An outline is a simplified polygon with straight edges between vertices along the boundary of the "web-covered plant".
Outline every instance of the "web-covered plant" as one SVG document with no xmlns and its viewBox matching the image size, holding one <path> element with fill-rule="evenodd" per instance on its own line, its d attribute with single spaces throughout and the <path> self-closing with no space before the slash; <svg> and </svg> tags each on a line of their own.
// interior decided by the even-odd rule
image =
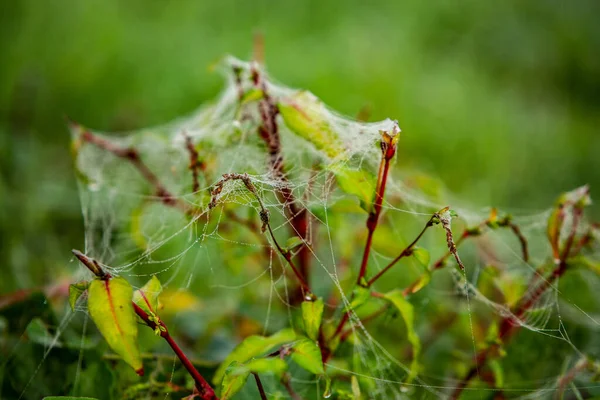
<svg viewBox="0 0 600 400">
<path fill-rule="evenodd" d="M 146 376 L 140 380 L 123 371 L 123 385 L 113 390 L 114 397 L 163 398 L 170 392 L 197 398 L 334 398 L 339 399 L 563 397 L 600 395 L 600 388 L 593 383 L 599 372 L 600 342 L 599 259 L 599 227 L 585 220 L 584 208 L 591 203 L 587 186 L 562 195 L 552 208 L 530 215 L 510 215 L 495 209 L 477 212 L 455 199 L 448 208 L 449 195 L 435 179 L 393 168 L 403 149 L 400 128 L 395 120 L 367 123 L 337 115 L 311 93 L 275 84 L 258 64 L 230 59 L 222 64 L 228 83 L 219 97 L 190 116 L 174 123 L 121 136 L 101 134 L 72 123 L 73 148 L 85 223 L 85 250 L 75 254 L 96 276 L 81 268 L 81 280 L 71 287 L 71 304 L 76 312 L 92 319 L 116 356 L 115 368 L 131 368 Z M 160 338 L 153 337 L 152 331 L 164 339 L 178 359 L 168 356 Z"/>
</svg>

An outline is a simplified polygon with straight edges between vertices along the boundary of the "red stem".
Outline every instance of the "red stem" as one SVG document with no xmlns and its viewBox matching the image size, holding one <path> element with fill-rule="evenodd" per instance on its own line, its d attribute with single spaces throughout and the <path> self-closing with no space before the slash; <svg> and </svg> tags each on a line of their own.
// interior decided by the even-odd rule
<svg viewBox="0 0 600 400">
<path fill-rule="evenodd" d="M 290 266 L 297 278 L 299 282 L 302 289 L 307 293 L 312 293 L 309 286 L 304 277 L 298 269 L 292 259 L 291 253 L 287 250 L 285 250 L 280 246 L 275 237 L 270 224 L 267 223 L 266 225 L 272 239 L 276 247 L 280 253 L 286 260 Z"/>
<path fill-rule="evenodd" d="M 357 280 L 357 284 L 361 284 L 362 279 L 364 278 L 366 274 L 368 261 L 372 243 L 373 235 L 377 227 L 378 221 L 381 211 L 390 166 L 390 162 L 393 156 L 394 152 L 392 152 L 391 157 L 384 153 L 380 166 L 380 172 L 378 178 L 377 187 L 375 197 L 375 202 L 367 220 L 368 235 L 364 250 L 360 268 Z"/>
<path fill-rule="evenodd" d="M 567 259 L 570 255 L 575 236 L 578 228 L 583 211 L 582 207 L 575 207 L 573 210 L 573 224 L 563 250 L 562 255 L 558 249 L 558 244 L 552 244 L 554 255 L 560 254 L 560 258 L 557 265 L 552 274 L 542 281 L 536 287 L 532 286 L 537 282 L 538 274 L 534 274 L 529 285 L 530 290 L 520 299 L 511 315 L 502 319 L 500 324 L 498 338 L 502 339 L 511 335 L 514 331 L 520 327 L 519 321 L 525 314 L 552 285 L 554 281 L 563 275 L 568 269 Z M 450 398 L 457 399 L 468 384 L 476 375 L 479 367 L 486 362 L 492 350 L 499 345 L 495 344 L 484 349 L 477 354 L 474 364 L 466 375 L 459 383 Z"/>
<path fill-rule="evenodd" d="M 187 204 L 176 197 L 171 193 L 167 189 L 158 178 L 142 160 L 138 151 L 132 147 L 121 147 L 99 136 L 95 135 L 88 130 L 84 130 L 81 135 L 81 140 L 94 145 L 99 148 L 109 152 L 118 157 L 129 161 L 138 171 L 149 184 L 153 186 L 156 196 L 159 197 L 164 204 L 180 209 L 186 213 L 191 211 Z"/>
<path fill-rule="evenodd" d="M 135 313 L 151 328 L 156 330 L 157 326 L 160 330 L 160 336 L 164 338 L 178 357 L 188 372 L 194 380 L 197 388 L 203 400 L 218 400 L 218 398 L 210 385 L 196 369 L 169 333 L 167 328 L 163 322 L 159 320 L 159 324 L 150 319 L 150 316 L 134 302 L 132 302 Z"/>
<path fill-rule="evenodd" d="M 369 287 L 376 281 L 386 272 L 394 266 L 398 261 L 404 257 L 411 255 L 414 247 L 418 242 L 424 234 L 429 227 L 433 226 L 433 222 L 434 214 L 429 220 L 425 226 L 414 240 L 393 260 L 385 267 L 374 276 L 367 282 L 367 287 Z"/>
<path fill-rule="evenodd" d="M 287 216 L 291 222 L 292 233 L 305 241 L 308 230 L 308 214 L 305 208 L 298 207 L 294 196 L 289 187 L 285 171 L 283 157 L 281 149 L 281 142 L 277 120 L 279 110 L 275 102 L 269 93 L 267 85 L 258 68 L 253 67 L 251 73 L 253 82 L 256 88 L 262 89 L 263 97 L 259 104 L 259 108 L 262 124 L 258 129 L 260 138 L 265 142 L 269 155 L 269 163 L 274 177 L 282 183 L 281 187 L 277 190 L 278 199 L 284 205 Z M 305 281 L 309 279 L 309 272 L 310 254 L 305 245 L 298 251 L 299 271 Z"/>
<path fill-rule="evenodd" d="M 166 325 L 159 319 L 150 317 L 145 311 L 132 301 L 132 306 L 135 312 L 151 329 L 155 330 L 158 328 L 160 332 L 160 336 L 164 338 L 176 354 L 188 372 L 193 378 L 195 382 L 196 388 L 200 394 L 202 400 L 219 400 L 212 388 L 208 383 L 196 369 L 190 361 L 170 335 Z M 107 280 L 111 278 L 110 274 L 106 273 L 96 260 L 88 257 L 84 254 L 77 250 L 72 250 L 73 254 L 95 275 L 100 279 Z"/>
</svg>

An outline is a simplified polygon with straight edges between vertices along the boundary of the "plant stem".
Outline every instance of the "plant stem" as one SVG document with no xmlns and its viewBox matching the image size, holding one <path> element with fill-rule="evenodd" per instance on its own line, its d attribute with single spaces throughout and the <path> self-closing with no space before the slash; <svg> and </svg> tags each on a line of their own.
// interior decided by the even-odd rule
<svg viewBox="0 0 600 400">
<path fill-rule="evenodd" d="M 80 136 L 81 140 L 94 145 L 99 148 L 109 152 L 120 158 L 127 160 L 132 164 L 149 184 L 154 188 L 155 194 L 165 204 L 180 209 L 186 213 L 193 211 L 186 203 L 169 192 L 158 178 L 142 160 L 138 151 L 132 147 L 121 147 L 99 136 L 95 135 L 88 130 L 81 127 L 75 123 L 71 124 L 83 130 Z"/>
<path fill-rule="evenodd" d="M 159 327 L 160 336 L 164 338 L 178 357 L 188 372 L 194 380 L 197 388 L 203 400 L 219 400 L 212 388 L 208 383 L 196 369 L 169 333 L 165 324 L 159 319 L 152 320 L 149 315 L 134 302 L 132 301 L 132 307 L 136 314 L 153 330 Z M 90 258 L 77 250 L 73 250 L 73 254 L 95 275 L 101 279 L 107 280 L 112 277 L 104 271 L 96 260 Z"/>
<path fill-rule="evenodd" d="M 202 170 L 204 166 L 202 162 L 199 161 L 199 156 L 197 151 L 194 146 L 194 145 L 190 136 L 184 133 L 185 138 L 186 148 L 189 154 L 190 159 L 189 168 L 191 170 L 193 183 L 192 190 L 195 194 L 200 189 L 199 180 L 199 170 Z"/>
<path fill-rule="evenodd" d="M 523 261 L 527 262 L 529 261 L 529 257 L 528 244 L 527 240 L 520 230 L 519 226 L 515 224 L 508 220 L 506 223 L 506 227 L 507 225 L 517 237 L 520 243 L 523 257 Z"/>
<path fill-rule="evenodd" d="M 525 314 L 553 284 L 560 277 L 567 271 L 568 267 L 567 259 L 570 255 L 571 251 L 583 211 L 582 207 L 574 207 L 573 212 L 573 223 L 568 237 L 561 254 L 558 248 L 558 244 L 551 243 L 552 245 L 553 255 L 559 254 L 560 258 L 557 262 L 557 266 L 548 277 L 536 285 L 538 278 L 538 273 L 534 274 L 531 279 L 528 290 L 518 302 L 509 316 L 503 318 L 500 323 L 498 337 L 501 340 L 509 336 L 521 326 L 520 321 Z M 487 360 L 492 352 L 498 345 L 494 344 L 482 350 L 476 355 L 474 364 L 455 389 L 451 397 L 453 399 L 458 399 L 463 390 L 474 377 L 479 369 Z M 563 213 L 565 209 L 560 209 Z"/>
<path fill-rule="evenodd" d="M 382 156 L 379 168 L 378 176 L 375 193 L 375 200 L 372 208 L 369 214 L 366 224 L 368 231 L 367 241 L 366 241 L 360 268 L 356 283 L 360 285 L 366 274 L 370 251 L 371 251 L 373 235 L 377 227 L 378 221 L 381 213 L 383 201 L 391 163 L 396 151 L 395 137 L 399 131 L 395 131 L 398 126 L 394 126 L 394 137 L 390 136 L 387 132 L 382 133 L 384 136 L 381 142 Z"/>
<path fill-rule="evenodd" d="M 153 330 L 159 327 L 160 331 L 160 336 L 163 337 L 178 357 L 188 372 L 194 380 L 197 388 L 201 395 L 203 400 L 218 400 L 212 388 L 194 366 L 171 336 L 165 324 L 160 319 L 158 324 L 152 320 L 151 320 L 149 315 L 134 302 L 132 303 L 135 313 Z"/>
<path fill-rule="evenodd" d="M 282 377 L 281 381 L 292 398 L 294 400 L 302 400 L 302 398 L 294 391 L 290 381 L 290 377 L 287 373 Z"/>
<path fill-rule="evenodd" d="M 433 221 L 437 214 L 434 214 L 428 221 L 425 226 L 414 240 L 393 260 L 385 267 L 381 270 L 367 282 L 367 287 L 369 287 L 376 281 L 386 272 L 394 266 L 398 261 L 404 257 L 411 255 L 414 247 L 418 242 L 427 230 L 429 228 L 433 225 Z"/>
<path fill-rule="evenodd" d="M 590 365 L 590 361 L 586 358 L 582 357 L 571 369 L 558 380 L 558 392 L 556 396 L 557 399 L 563 399 L 564 392 L 567 385 L 573 381 L 578 373 L 586 369 Z"/>
<path fill-rule="evenodd" d="M 267 397 L 263 386 L 259 376 L 257 373 L 252 373 L 255 379 L 260 396 L 262 400 L 267 400 Z"/>
<path fill-rule="evenodd" d="M 270 236 L 278 251 L 286 260 L 292 269 L 298 280 L 302 290 L 308 293 L 312 293 L 308 284 L 304 277 L 293 261 L 291 253 L 281 247 L 276 239 L 271 227 L 269 220 L 269 213 L 258 194 L 256 188 L 247 174 L 241 174 L 232 173 L 228 174 L 224 174 L 221 180 L 215 184 L 211 194 L 212 194 L 212 198 L 209 207 L 213 209 L 216 205 L 218 196 L 221 192 L 225 183 L 231 180 L 241 180 L 248 191 L 253 194 L 259 204 L 260 212 L 260 216 L 262 224 L 262 231 L 268 230 Z"/>
<path fill-rule="evenodd" d="M 279 253 L 283 256 L 290 266 L 292 270 L 296 276 L 302 289 L 308 294 L 312 292 L 308 284 L 292 260 L 292 257 L 290 251 L 284 249 L 280 246 L 275 237 L 270 224 L 267 224 L 267 228 L 272 239 Z"/>
<path fill-rule="evenodd" d="M 272 175 L 283 184 L 277 191 L 277 196 L 280 202 L 284 205 L 287 216 L 291 222 L 292 233 L 305 241 L 308 231 L 308 214 L 305 208 L 298 206 L 295 197 L 290 189 L 285 172 L 283 156 L 281 150 L 281 142 L 277 120 L 279 109 L 270 94 L 265 80 L 262 75 L 257 65 L 253 65 L 251 73 L 253 82 L 255 87 L 262 91 L 263 97 L 259 103 L 259 110 L 262 122 L 258 130 L 259 136 L 266 144 L 269 155 L 269 163 Z M 305 245 L 298 251 L 299 271 L 306 281 L 309 277 L 309 270 L 310 254 Z"/>
</svg>

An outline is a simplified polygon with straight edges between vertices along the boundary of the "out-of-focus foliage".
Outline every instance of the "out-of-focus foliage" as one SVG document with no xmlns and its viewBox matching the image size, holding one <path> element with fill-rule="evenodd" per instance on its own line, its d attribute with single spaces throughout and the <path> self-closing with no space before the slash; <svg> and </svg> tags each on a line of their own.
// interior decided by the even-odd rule
<svg viewBox="0 0 600 400">
<path fill-rule="evenodd" d="M 248 57 L 255 29 L 264 32 L 267 65 L 273 74 L 290 85 L 310 89 L 336 110 L 353 116 L 366 104 L 372 111 L 372 119 L 398 117 L 405 133 L 398 165 L 432 172 L 457 194 L 471 197 L 474 203 L 542 209 L 555 194 L 584 183 L 598 181 L 600 137 L 597 133 L 600 85 L 600 28 L 595 19 L 600 7 L 594 0 L 578 0 L 566 4 L 544 1 L 489 3 L 468 0 L 457 2 L 380 1 L 373 5 L 358 1 L 303 2 L 299 4 L 236 1 L 167 3 L 138 1 L 42 2 L 27 0 L 0 4 L 0 191 L 2 268 L 10 272 L 0 283 L 0 292 L 44 283 L 49 270 L 64 264 L 63 248 L 80 242 L 82 225 L 68 149 L 65 115 L 101 130 L 125 130 L 164 122 L 189 112 L 218 92 L 221 82 L 206 70 L 225 53 Z"/>
<path fill-rule="evenodd" d="M 308 88 L 335 109 L 353 116 L 366 104 L 372 111 L 371 119 L 399 118 L 403 131 L 396 170 L 425 170 L 476 207 L 489 204 L 533 210 L 545 208 L 557 194 L 589 181 L 594 192 L 599 187 L 600 113 L 600 26 L 596 21 L 600 8 L 597 2 L 579 0 L 566 4 L 546 1 L 490 3 L 471 1 L 430 3 L 387 1 L 375 3 L 352 1 L 310 2 L 156 2 L 79 1 L 45 2 L 26 0 L 0 4 L 0 278 L 0 294 L 26 289 L 27 301 L 0 306 L 1 369 L 0 393 L 3 398 L 17 398 L 27 386 L 31 397 L 64 392 L 101 398 L 122 395 L 132 398 L 170 393 L 185 396 L 191 381 L 178 365 L 171 381 L 169 347 L 157 345 L 152 330 L 140 331 L 140 347 L 157 349 L 153 354 L 142 354 L 145 363 L 160 366 L 143 383 L 125 364 L 107 356 L 107 347 L 89 326 L 79 332 L 81 312 L 66 324 L 55 316 L 56 297 L 64 299 L 77 264 L 69 263 L 68 249 L 82 246 L 83 227 L 64 114 L 99 130 L 126 130 L 166 122 L 189 112 L 218 92 L 222 81 L 207 71 L 223 54 L 249 55 L 254 29 L 264 32 L 267 64 L 272 74 L 292 86 Z M 224 300 L 206 304 L 201 294 L 182 290 L 167 296 L 167 310 L 191 349 L 198 341 L 210 350 L 194 363 L 211 373 L 232 348 L 232 341 L 201 310 L 226 311 L 234 306 Z M 560 357 L 567 350 L 550 342 L 540 346 L 540 335 L 527 331 L 510 345 L 510 352 L 522 354 L 502 378 L 512 382 L 535 367 L 546 371 L 540 361 Z M 241 338 L 263 332 L 249 316 L 256 312 L 249 304 L 242 315 L 222 323 L 235 325 Z M 581 289 L 585 276 L 576 275 L 562 283 L 578 305 L 592 295 Z M 517 300 L 520 296 L 519 285 L 507 280 L 501 292 Z M 591 340 L 590 331 L 580 327 L 569 334 L 581 344 Z M 440 305 L 431 305 L 420 318 L 439 316 Z M 431 373 L 455 361 L 442 354 Z M 400 245 L 382 239 L 379 243 L 385 251 Z M 488 296 L 497 295 L 495 286 L 479 288 Z M 67 327 L 56 343 L 53 339 L 55 328 Z M 49 346 L 54 348 L 51 358 L 39 364 Z M 445 342 L 431 348 L 429 357 L 435 357 Z M 395 341 L 382 331 L 380 340 Z M 352 390 L 361 391 L 353 376 Z M 232 254 L 231 268 L 240 268 Z M 416 260 L 430 259 L 418 251 Z M 344 222 L 339 220 L 338 231 L 344 231 Z M 528 351 L 535 345 L 543 354 Z M 423 275 L 423 286 L 429 282 L 429 275 Z"/>
</svg>

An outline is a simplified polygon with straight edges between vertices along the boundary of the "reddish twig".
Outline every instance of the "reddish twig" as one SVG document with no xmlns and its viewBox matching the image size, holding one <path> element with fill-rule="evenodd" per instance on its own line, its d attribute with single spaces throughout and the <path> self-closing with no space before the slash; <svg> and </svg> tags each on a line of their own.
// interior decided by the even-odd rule
<svg viewBox="0 0 600 400">
<path fill-rule="evenodd" d="M 549 276 L 545 279 L 538 283 L 538 273 L 533 275 L 529 284 L 529 289 L 523 297 L 519 300 L 509 316 L 503 318 L 499 324 L 498 339 L 502 340 L 509 337 L 512 333 L 522 325 L 521 320 L 523 317 L 548 289 L 552 287 L 553 283 L 567 271 L 568 267 L 567 259 L 570 257 L 572 248 L 583 211 L 583 208 L 579 206 L 573 206 L 573 222 L 562 252 L 560 251 L 558 242 L 551 235 L 550 240 L 552 247 L 553 255 L 559 254 L 556 267 Z M 499 345 L 495 343 L 482 350 L 476 355 L 474 365 L 470 368 L 465 376 L 459 383 L 450 398 L 457 399 L 469 383 L 476 375 L 478 370 L 488 359 L 491 354 Z M 557 209 L 562 216 L 560 218 L 564 219 L 565 213 L 565 209 L 564 204 L 560 204 Z"/>
<path fill-rule="evenodd" d="M 211 194 L 212 196 L 209 206 L 211 208 L 215 207 L 218 201 L 218 197 L 222 191 L 225 183 L 229 181 L 236 180 L 242 181 L 247 190 L 255 197 L 259 205 L 260 211 L 259 212 L 262 224 L 261 231 L 263 232 L 268 231 L 270 236 L 278 251 L 286 260 L 295 274 L 302 289 L 307 294 L 312 293 L 308 284 L 301 272 L 296 266 L 292 259 L 292 255 L 290 251 L 282 248 L 276 239 L 271 227 L 269 220 L 269 212 L 265 207 L 257 191 L 248 174 L 241 174 L 231 173 L 229 174 L 224 174 L 221 180 L 215 184 Z"/>
<path fill-rule="evenodd" d="M 192 189 L 194 193 L 200 189 L 199 180 L 199 170 L 202 170 L 204 166 L 202 162 L 200 162 L 198 153 L 193 144 L 190 136 L 184 133 L 186 144 L 186 148 L 189 153 L 190 159 L 189 168 L 192 173 L 193 184 Z"/>
<path fill-rule="evenodd" d="M 568 371 L 564 375 L 560 377 L 557 383 L 558 389 L 556 396 L 557 399 L 562 399 L 563 397 L 566 386 L 574 380 L 578 373 L 588 368 L 592 364 L 590 360 L 584 357 L 583 357 Z"/>
<path fill-rule="evenodd" d="M 523 261 L 528 262 L 529 260 L 528 241 L 522 233 L 518 225 L 514 224 L 508 217 L 498 225 L 503 226 L 508 226 L 515 235 L 519 241 L 521 246 Z"/>
<path fill-rule="evenodd" d="M 158 320 L 158 324 L 152 320 L 148 314 L 135 303 L 132 302 L 133 307 L 137 315 L 145 322 L 147 326 L 154 330 L 159 327 L 160 334 L 170 346 L 194 380 L 197 388 L 203 400 L 218 400 L 218 398 L 210 385 L 202 376 L 193 365 L 182 350 L 174 340 L 162 320 Z"/>
<path fill-rule="evenodd" d="M 375 198 L 374 203 L 368 217 L 366 225 L 368 230 L 367 240 L 366 241 L 360 268 L 357 280 L 357 284 L 361 284 L 366 275 L 369 256 L 371 249 L 373 236 L 376 229 L 381 212 L 391 162 L 396 152 L 398 136 L 400 131 L 396 123 L 390 133 L 386 131 L 382 131 L 381 149 L 382 153 L 375 193 Z"/>
<path fill-rule="evenodd" d="M 269 163 L 272 175 L 276 179 L 281 182 L 281 186 L 277 191 L 277 196 L 280 202 L 284 205 L 287 216 L 290 220 L 293 234 L 305 240 L 309 229 L 308 222 L 308 214 L 305 208 L 298 206 L 295 198 L 291 190 L 285 174 L 277 117 L 279 110 L 275 102 L 269 93 L 266 82 L 262 77 L 257 65 L 253 65 L 251 71 L 251 78 L 255 87 L 261 90 L 263 96 L 259 103 L 259 111 L 262 123 L 258 129 L 259 135 L 266 145 L 269 156 Z M 310 253 L 305 246 L 298 251 L 298 256 L 300 271 L 304 278 L 308 280 L 309 271 Z"/>
<path fill-rule="evenodd" d="M 160 336 L 164 338 L 178 357 L 195 382 L 196 388 L 199 392 L 203 400 L 219 400 L 212 388 L 208 383 L 196 369 L 171 336 L 165 324 L 159 318 L 152 318 L 132 300 L 132 305 L 135 312 L 150 328 L 154 330 L 160 332 Z M 73 254 L 95 275 L 100 279 L 106 280 L 111 278 L 110 274 L 106 273 L 96 260 L 90 258 L 77 250 L 73 250 Z"/>
<path fill-rule="evenodd" d="M 367 282 L 367 287 L 369 287 L 376 281 L 386 272 L 390 269 L 401 259 L 412 254 L 413 250 L 415 246 L 422 237 L 427 230 L 429 228 L 434 225 L 434 218 L 436 218 L 437 212 L 429 219 L 425 226 L 413 241 L 393 260 L 385 267 L 381 270 Z"/>
<path fill-rule="evenodd" d="M 258 374 L 253 372 L 254 373 L 252 373 L 255 379 L 257 386 L 261 399 L 262 400 L 267 400 L 267 397 L 263 386 L 259 376 Z"/>
<path fill-rule="evenodd" d="M 163 203 L 173 207 L 178 208 L 187 213 L 192 212 L 188 205 L 175 196 L 162 184 L 158 178 L 142 160 L 138 151 L 132 147 L 121 147 L 101 137 L 94 134 L 88 130 L 83 130 L 80 136 L 81 140 L 94 145 L 99 148 L 111 153 L 117 157 L 127 160 L 135 167 L 142 176 L 154 189 L 155 195 L 160 198 Z"/>
<path fill-rule="evenodd" d="M 294 391 L 290 381 L 291 379 L 288 373 L 287 373 L 285 374 L 284 374 L 281 380 L 282 383 L 288 392 L 290 396 L 293 400 L 302 400 L 302 398 Z"/>
</svg>

